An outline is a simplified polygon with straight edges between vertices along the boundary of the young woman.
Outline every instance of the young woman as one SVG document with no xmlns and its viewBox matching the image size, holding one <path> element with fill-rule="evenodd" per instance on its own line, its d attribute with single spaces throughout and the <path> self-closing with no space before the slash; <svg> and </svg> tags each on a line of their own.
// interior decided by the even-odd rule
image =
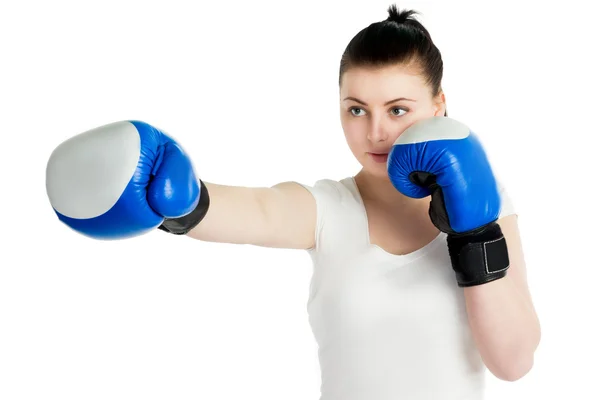
<svg viewBox="0 0 600 400">
<path fill-rule="evenodd" d="M 401 11 L 391 5 L 388 18 L 362 29 L 351 41 L 342 56 L 339 76 L 341 124 L 351 151 L 363 167 L 357 174 L 338 181 L 324 179 L 311 186 L 288 181 L 268 188 L 231 187 L 199 180 L 184 149 L 162 131 L 140 121 L 125 121 L 103 126 L 68 140 L 54 151 L 47 166 L 47 187 L 49 198 L 60 219 L 79 232 L 97 238 L 125 238 L 157 229 L 206 241 L 308 250 L 315 261 L 308 308 L 311 326 L 318 344 L 322 378 L 322 400 L 447 399 L 483 399 L 485 368 L 501 379 L 514 381 L 530 371 L 540 338 L 540 327 L 528 288 L 516 214 L 507 193 L 496 184 L 482 149 L 467 134 L 454 137 L 454 123 L 449 125 L 442 85 L 443 61 L 427 30 L 414 17 L 415 11 Z M 431 120 L 444 122 L 436 133 L 451 139 L 444 141 L 412 138 L 430 133 L 409 130 Z M 467 247 L 479 252 L 476 258 L 465 257 Z M 411 183 L 427 191 L 411 193 Z M 443 153 L 429 154 L 436 146 L 443 146 Z M 484 218 L 486 222 L 465 227 Z M 449 183 L 441 184 L 443 173 Z"/>
</svg>

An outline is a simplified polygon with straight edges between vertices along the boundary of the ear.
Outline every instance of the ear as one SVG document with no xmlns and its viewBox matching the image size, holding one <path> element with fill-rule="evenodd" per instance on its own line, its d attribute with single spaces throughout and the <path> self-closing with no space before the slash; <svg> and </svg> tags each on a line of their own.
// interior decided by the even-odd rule
<svg viewBox="0 0 600 400">
<path fill-rule="evenodd" d="M 446 102 L 445 95 L 443 91 L 439 91 L 441 92 L 435 97 L 434 102 L 434 115 L 437 116 L 444 116 L 446 113 Z"/>
</svg>

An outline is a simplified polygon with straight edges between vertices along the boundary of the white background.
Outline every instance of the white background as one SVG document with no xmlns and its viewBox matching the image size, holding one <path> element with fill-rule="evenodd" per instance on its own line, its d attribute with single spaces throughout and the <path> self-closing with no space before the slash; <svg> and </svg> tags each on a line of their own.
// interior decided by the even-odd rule
<svg viewBox="0 0 600 400">
<path fill-rule="evenodd" d="M 158 232 L 127 241 L 99 242 L 78 235 L 57 220 L 45 193 L 45 165 L 52 150 L 66 138 L 100 125 L 123 119 L 141 119 L 166 130 L 185 146 L 203 180 L 225 184 L 262 187 L 290 179 L 310 184 L 323 177 L 338 179 L 354 174 L 359 168 L 345 144 L 339 121 L 337 76 L 340 56 L 351 37 L 366 25 L 386 18 L 389 1 L 216 1 L 212 4 L 172 1 L 62 1 L 3 3 L 0 9 L 1 194 L 2 230 L 0 268 L 0 400 L 43 399 L 318 399 L 320 380 L 317 349 L 308 324 L 306 306 L 312 264 L 306 252 L 205 243 Z M 597 51 L 597 15 L 583 1 L 555 2 L 430 2 L 408 1 L 396 4 L 417 9 L 446 61 L 443 83 L 451 116 L 464 121 L 477 131 L 518 208 L 531 285 L 543 332 L 533 371 L 517 382 L 503 382 L 489 376 L 487 399 L 600 398 L 598 383 L 600 277 L 596 233 L 599 224 L 597 126 L 599 64 L 591 58 Z"/>
</svg>

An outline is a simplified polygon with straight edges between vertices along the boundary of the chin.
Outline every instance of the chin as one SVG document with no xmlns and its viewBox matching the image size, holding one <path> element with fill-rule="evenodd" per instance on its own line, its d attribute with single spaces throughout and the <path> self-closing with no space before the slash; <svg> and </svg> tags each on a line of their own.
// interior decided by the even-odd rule
<svg viewBox="0 0 600 400">
<path fill-rule="evenodd" d="M 375 177 L 388 179 L 389 177 L 387 169 L 387 164 L 385 163 L 376 163 L 370 160 L 368 160 L 368 162 L 364 164 L 363 165 L 368 174 Z"/>
<path fill-rule="evenodd" d="M 380 178 L 385 179 L 389 179 L 389 175 L 388 174 L 387 169 L 382 169 L 384 170 L 378 169 L 372 174 Z"/>
</svg>

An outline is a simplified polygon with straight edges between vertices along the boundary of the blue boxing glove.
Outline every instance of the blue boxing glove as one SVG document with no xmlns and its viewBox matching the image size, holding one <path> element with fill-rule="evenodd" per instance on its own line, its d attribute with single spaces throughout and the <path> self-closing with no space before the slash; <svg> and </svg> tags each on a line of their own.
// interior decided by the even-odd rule
<svg viewBox="0 0 600 400">
<path fill-rule="evenodd" d="M 504 277 L 509 266 L 508 252 L 504 236 L 497 222 L 501 208 L 501 200 L 496 180 L 484 150 L 476 136 L 466 125 L 447 117 L 433 117 L 415 123 L 402 133 L 393 146 L 388 158 L 388 174 L 394 187 L 407 196 L 415 198 L 431 197 L 429 215 L 434 225 L 447 234 L 447 240 L 452 266 L 456 274 L 458 285 L 464 287 L 484 284 Z"/>
<path fill-rule="evenodd" d="M 140 121 L 121 121 L 99 127 L 77 135 L 60 144 L 52 153 L 46 166 L 46 190 L 51 204 L 60 221 L 81 234 L 97 239 L 122 239 L 141 235 L 157 228 L 175 234 L 185 234 L 201 221 L 208 210 L 209 200 L 205 185 L 196 176 L 190 159 L 178 143 L 159 129 Z"/>
</svg>

